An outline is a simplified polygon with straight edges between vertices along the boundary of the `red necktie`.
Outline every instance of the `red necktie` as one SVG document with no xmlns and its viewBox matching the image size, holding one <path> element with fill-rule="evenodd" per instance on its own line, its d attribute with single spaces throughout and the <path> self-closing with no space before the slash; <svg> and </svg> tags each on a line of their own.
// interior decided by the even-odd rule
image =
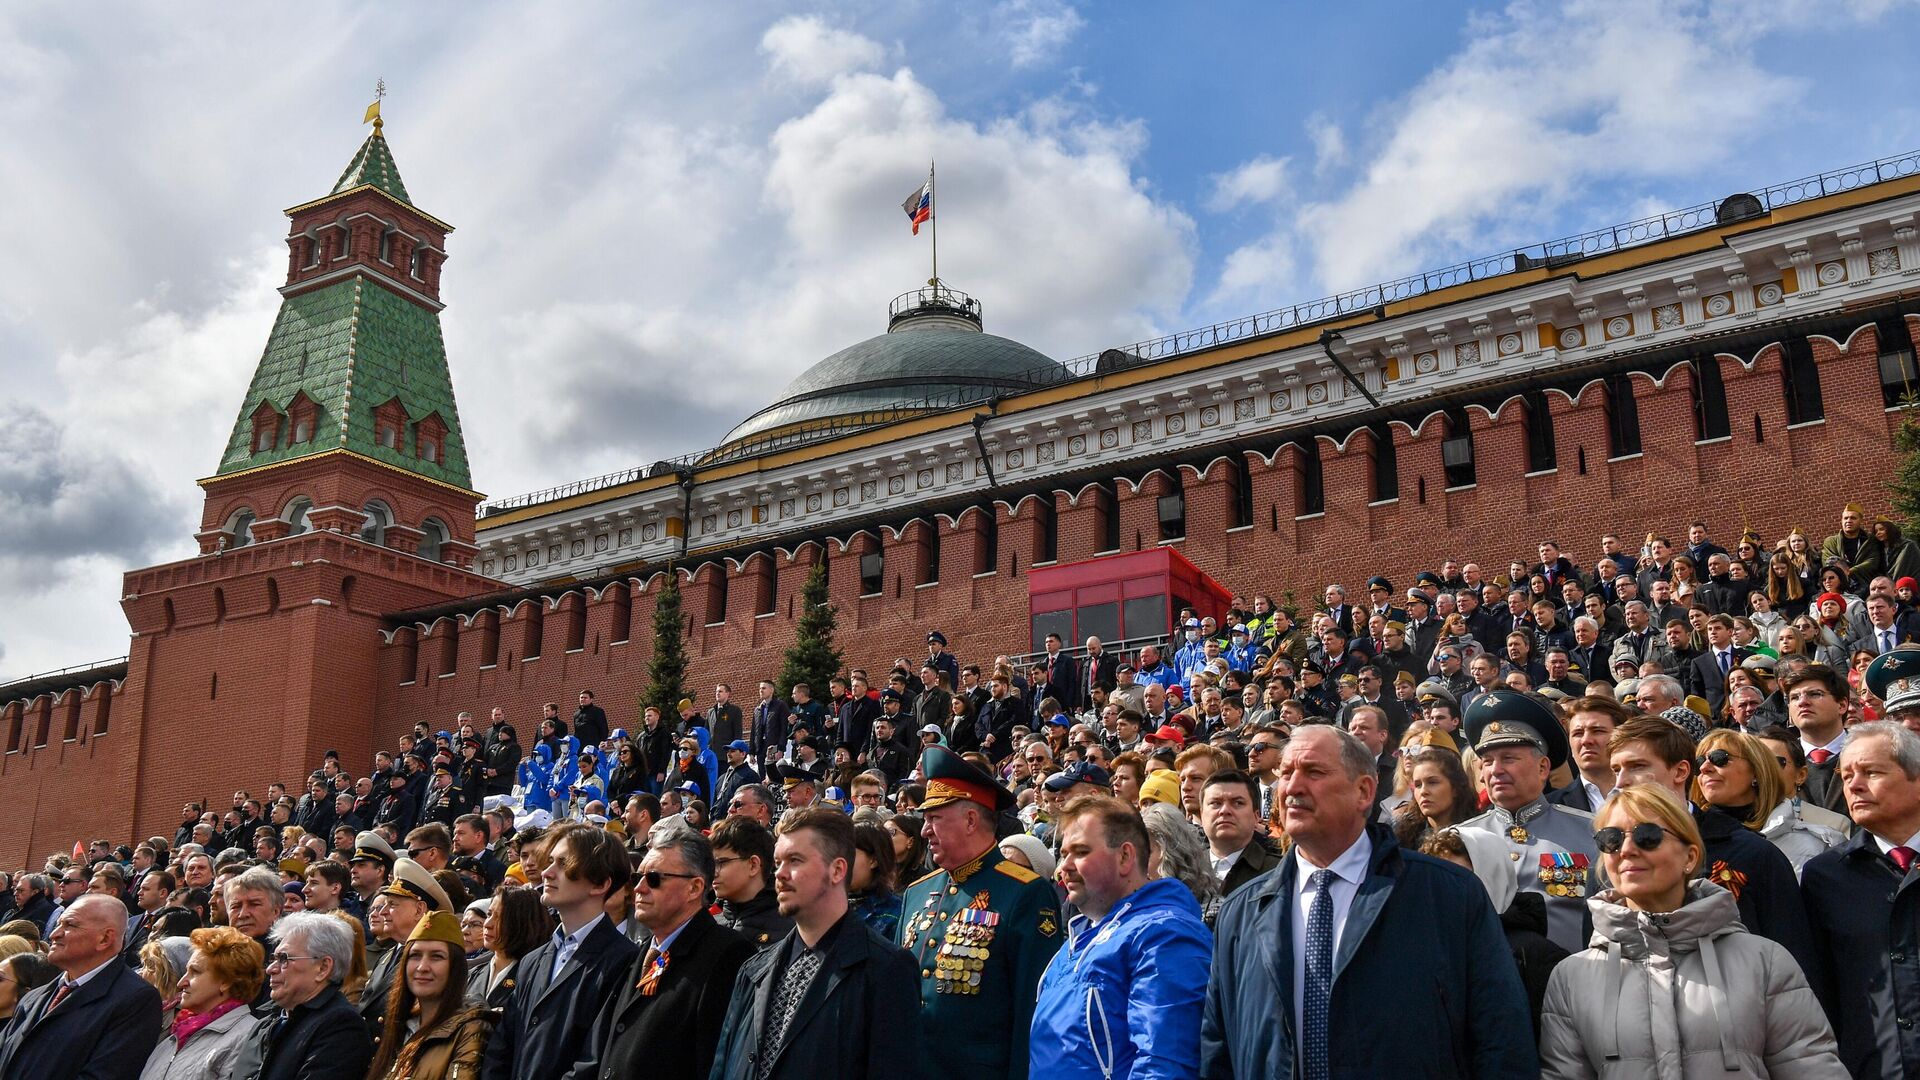
<svg viewBox="0 0 1920 1080">
<path fill-rule="evenodd" d="M 1824 765 L 1834 757 L 1832 752 L 1824 748 L 1814 750 L 1809 753 L 1808 758 L 1811 763 L 1815 765 Z"/>
<path fill-rule="evenodd" d="M 73 990 L 73 984 L 62 983 L 57 989 L 45 1011 L 49 1013 L 59 1006 Z M 1909 860 L 1913 853 L 1908 853 Z"/>
<path fill-rule="evenodd" d="M 1917 854 L 1914 849 L 1903 845 L 1892 848 L 1888 854 L 1902 875 L 1906 874 L 1914 864 Z"/>
</svg>

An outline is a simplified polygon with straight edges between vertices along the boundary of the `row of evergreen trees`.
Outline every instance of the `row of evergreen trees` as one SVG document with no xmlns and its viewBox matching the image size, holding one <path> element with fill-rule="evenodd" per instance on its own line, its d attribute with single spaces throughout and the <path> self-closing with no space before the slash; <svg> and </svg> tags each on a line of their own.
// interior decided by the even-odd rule
<svg viewBox="0 0 1920 1080">
<path fill-rule="evenodd" d="M 815 563 L 806 580 L 801 597 L 802 608 L 794 644 L 785 652 L 784 663 L 776 681 L 777 695 L 789 701 L 794 683 L 805 682 L 812 688 L 816 699 L 825 700 L 828 681 L 839 673 L 843 656 L 834 643 L 837 610 L 829 603 L 824 563 Z M 688 695 L 684 685 L 687 668 L 686 631 L 677 576 L 671 573 L 657 598 L 653 625 L 654 648 L 648 671 L 648 684 L 639 705 L 657 707 L 664 721 L 671 723 L 677 716 L 677 703 Z"/>
</svg>

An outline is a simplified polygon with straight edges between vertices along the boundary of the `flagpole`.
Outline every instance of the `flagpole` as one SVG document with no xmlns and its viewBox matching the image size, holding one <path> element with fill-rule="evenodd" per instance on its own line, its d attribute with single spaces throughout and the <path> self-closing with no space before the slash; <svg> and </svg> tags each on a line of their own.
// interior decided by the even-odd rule
<svg viewBox="0 0 1920 1080">
<path fill-rule="evenodd" d="M 936 300 L 939 293 L 939 282 L 937 266 L 937 232 L 938 222 L 937 199 L 937 189 L 934 164 L 930 158 L 929 185 L 929 205 L 932 229 L 932 267 L 933 273 L 931 282 Z"/>
</svg>

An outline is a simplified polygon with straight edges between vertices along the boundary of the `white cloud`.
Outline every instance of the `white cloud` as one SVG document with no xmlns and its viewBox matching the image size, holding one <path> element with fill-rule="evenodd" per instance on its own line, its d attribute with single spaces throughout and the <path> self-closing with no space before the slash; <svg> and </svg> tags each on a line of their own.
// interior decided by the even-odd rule
<svg viewBox="0 0 1920 1080">
<path fill-rule="evenodd" d="M 1315 173 L 1321 174 L 1345 164 L 1348 156 L 1348 152 L 1344 133 L 1339 126 L 1322 116 L 1316 115 L 1307 120 L 1307 132 L 1315 150 Z"/>
<path fill-rule="evenodd" d="M 1290 191 L 1288 177 L 1289 159 L 1262 155 L 1214 178 L 1214 190 L 1208 202 L 1208 209 L 1218 212 L 1226 212 L 1279 200 Z"/>
<path fill-rule="evenodd" d="M 991 20 L 1009 54 L 1009 61 L 1016 68 L 1029 68 L 1050 62 L 1085 25 L 1085 20 L 1072 5 L 1055 0 L 1005 0 L 992 11 Z"/>
<path fill-rule="evenodd" d="M 819 15 L 786 17 L 768 28 L 761 38 L 760 50 L 769 57 L 769 65 L 775 75 L 801 85 L 822 84 L 841 74 L 874 68 L 883 60 L 884 50 L 880 44 L 858 33 L 829 27 Z"/>
</svg>

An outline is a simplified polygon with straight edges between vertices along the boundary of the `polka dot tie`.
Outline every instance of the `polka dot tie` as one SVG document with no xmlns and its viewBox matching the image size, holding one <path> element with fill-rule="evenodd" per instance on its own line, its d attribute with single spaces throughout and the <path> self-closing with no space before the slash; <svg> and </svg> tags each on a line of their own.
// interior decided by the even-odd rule
<svg viewBox="0 0 1920 1080">
<path fill-rule="evenodd" d="M 1318 870 L 1310 878 L 1315 894 L 1307 922 L 1304 990 L 1301 1044 L 1302 1073 L 1304 1080 L 1325 1080 L 1329 1075 L 1328 1048 L 1328 1025 L 1330 994 L 1332 979 L 1332 914 L 1331 883 L 1335 875 L 1330 870 Z"/>
</svg>

